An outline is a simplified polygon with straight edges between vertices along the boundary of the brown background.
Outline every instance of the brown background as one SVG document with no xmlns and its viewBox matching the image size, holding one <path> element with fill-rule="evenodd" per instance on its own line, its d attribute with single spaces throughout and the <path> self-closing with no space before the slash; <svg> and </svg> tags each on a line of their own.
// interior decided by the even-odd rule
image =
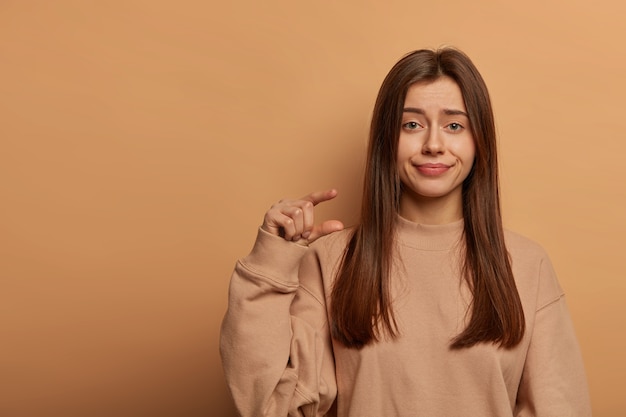
<svg viewBox="0 0 626 417">
<path fill-rule="evenodd" d="M 568 298 L 587 367 L 595 416 L 621 416 L 626 405 L 622 382 L 626 380 L 625 293 L 626 195 L 624 183 L 626 69 L 624 3 L 620 1 L 402 1 L 208 1 L 3 1 L 0 7 L 0 415 L 8 417 L 187 416 L 234 416 L 220 367 L 217 339 L 226 302 L 228 278 L 235 260 L 248 252 L 263 214 L 274 200 L 336 186 L 342 195 L 320 211 L 320 216 L 354 222 L 368 125 L 375 95 L 385 73 L 405 52 L 422 47 L 456 45 L 472 56 L 491 89 L 500 137 L 505 225 L 540 242 L 550 253 Z"/>
</svg>

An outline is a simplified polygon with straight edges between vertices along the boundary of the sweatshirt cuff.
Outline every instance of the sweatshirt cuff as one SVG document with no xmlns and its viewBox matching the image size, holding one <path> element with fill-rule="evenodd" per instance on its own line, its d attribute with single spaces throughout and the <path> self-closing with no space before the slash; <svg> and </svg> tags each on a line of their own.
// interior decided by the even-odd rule
<svg viewBox="0 0 626 417">
<path fill-rule="evenodd" d="M 247 267 L 264 276 L 281 281 L 287 284 L 298 284 L 298 271 L 301 259 L 308 249 L 308 247 L 297 243 L 288 241 L 281 237 L 270 234 L 259 227 L 256 240 L 251 252 L 245 258 L 241 259 L 241 263 Z"/>
</svg>

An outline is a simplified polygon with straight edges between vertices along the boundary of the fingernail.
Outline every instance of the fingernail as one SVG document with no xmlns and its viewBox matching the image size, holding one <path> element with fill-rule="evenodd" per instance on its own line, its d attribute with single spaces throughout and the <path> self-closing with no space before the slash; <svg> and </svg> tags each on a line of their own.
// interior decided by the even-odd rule
<svg viewBox="0 0 626 417">
<path fill-rule="evenodd" d="M 308 231 L 307 231 L 302 234 L 302 238 L 307 239 L 310 235 L 311 233 Z"/>
</svg>

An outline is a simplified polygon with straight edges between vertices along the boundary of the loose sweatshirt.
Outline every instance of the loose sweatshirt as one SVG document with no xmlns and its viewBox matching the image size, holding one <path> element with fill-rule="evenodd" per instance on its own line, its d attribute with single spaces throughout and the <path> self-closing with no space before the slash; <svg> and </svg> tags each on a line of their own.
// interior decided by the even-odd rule
<svg viewBox="0 0 626 417">
<path fill-rule="evenodd" d="M 583 363 L 563 293 L 547 254 L 539 245 L 515 233 L 505 231 L 505 241 L 525 316 L 526 328 L 522 341 L 510 350 L 491 343 L 480 343 L 469 348 L 451 350 L 451 342 L 467 325 L 472 297 L 467 283 L 461 273 L 463 220 L 444 225 L 421 225 L 398 217 L 391 280 L 392 305 L 399 332 L 396 338 L 385 337 L 360 349 L 348 348 L 332 338 L 329 329 L 329 308 L 333 282 L 350 237 L 350 230 L 333 233 L 317 240 L 307 247 L 288 241 L 259 229 L 257 239 L 250 254 L 237 262 L 230 284 L 228 309 L 222 324 L 220 349 L 227 382 L 238 411 L 244 417 L 272 416 L 403 417 L 586 417 L 592 415 Z"/>
</svg>

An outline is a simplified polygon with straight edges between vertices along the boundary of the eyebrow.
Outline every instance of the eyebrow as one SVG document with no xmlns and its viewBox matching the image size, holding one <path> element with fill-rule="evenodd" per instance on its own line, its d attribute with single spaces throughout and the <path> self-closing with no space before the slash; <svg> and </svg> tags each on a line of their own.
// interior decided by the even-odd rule
<svg viewBox="0 0 626 417">
<path fill-rule="evenodd" d="M 447 115 L 461 115 L 466 117 L 469 118 L 468 114 L 465 112 L 461 110 L 453 109 L 443 109 L 443 113 Z M 425 115 L 425 111 L 423 109 L 411 107 L 403 108 L 403 112 L 413 113 Z"/>
</svg>

